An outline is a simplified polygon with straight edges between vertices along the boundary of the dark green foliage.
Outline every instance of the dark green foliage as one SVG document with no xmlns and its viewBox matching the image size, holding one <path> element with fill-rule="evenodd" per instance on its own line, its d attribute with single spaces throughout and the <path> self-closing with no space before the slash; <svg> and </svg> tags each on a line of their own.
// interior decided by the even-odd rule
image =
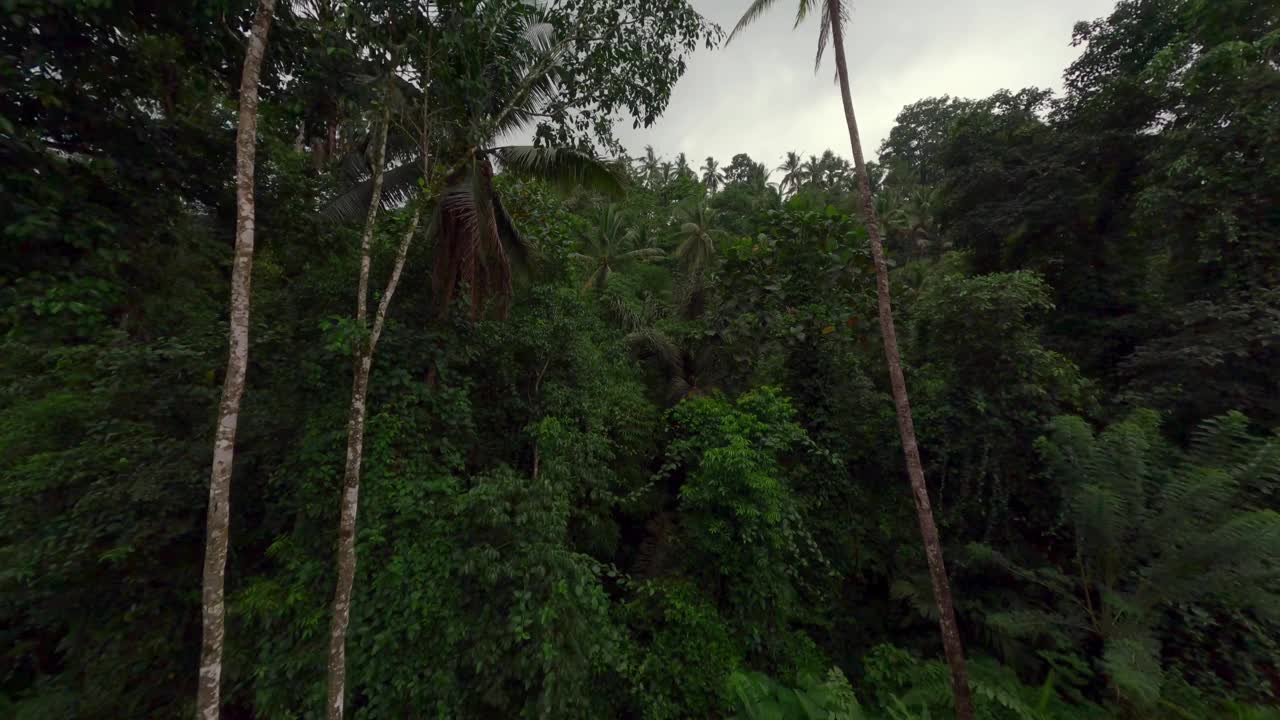
<svg viewBox="0 0 1280 720">
<path fill-rule="evenodd" d="M 744 152 L 723 162 L 657 154 L 587 164 L 589 151 L 616 148 L 608 118 L 623 109 L 645 125 L 659 116 L 691 50 L 720 37 L 684 0 L 558 1 L 545 19 L 515 0 L 425 3 L 353 0 L 339 3 L 281 3 L 262 76 L 251 363 L 239 435 L 228 582 L 225 717 L 313 718 L 321 714 L 357 262 L 357 229 L 333 208 L 367 203 L 373 133 L 393 48 L 402 66 L 390 93 L 389 185 L 373 239 L 373 277 L 385 277 L 410 213 L 401 203 L 417 186 L 415 106 L 431 37 L 431 139 L 440 158 L 473 158 L 449 185 L 484 191 L 463 221 L 489 210 L 530 262 L 510 283 L 507 319 L 488 319 L 467 276 L 445 306 L 431 270 L 444 252 L 435 232 L 415 242 L 379 348 L 369 406 L 348 669 L 349 711 L 359 718 L 950 718 L 951 702 L 879 344 L 870 261 L 847 161 L 832 153 L 788 156 L 774 174 Z M 1110 16 L 1075 27 L 1082 54 L 1066 73 L 1063 97 L 1030 88 L 981 99 L 926 98 L 901 112 L 872 175 L 893 261 L 895 310 L 933 503 L 941 525 L 982 719 L 1274 718 L 1280 680 L 1276 558 L 1280 556 L 1280 378 L 1278 16 L 1274 4 L 1241 0 L 1126 0 Z M 41 718 L 188 717 L 194 692 L 209 439 L 223 359 L 233 224 L 232 135 L 249 2 L 20 2 L 7 4 L 0 35 L 0 528 L 0 717 Z M 567 149 L 496 151 L 488 140 L 518 126 Z M 580 182 L 625 178 L 626 196 L 605 198 Z"/>
<path fill-rule="evenodd" d="M 725 684 L 743 662 L 742 642 L 732 635 L 730 628 L 704 593 L 685 580 L 647 581 L 636 586 L 633 598 L 620 609 L 632 640 L 626 675 L 632 706 L 641 717 L 654 720 L 689 717 L 715 717 L 723 714 L 728 705 Z"/>
<path fill-rule="evenodd" d="M 1058 498 L 1044 491 L 1031 443 L 1038 429 L 1054 415 L 1091 407 L 1091 388 L 1070 360 L 1042 345 L 1043 326 L 1053 310 L 1048 287 L 1038 276 L 1025 271 L 968 276 L 963 273 L 964 257 L 948 257 L 928 270 L 912 264 L 899 277 L 912 284 L 907 293 L 916 293 L 910 308 L 912 334 L 906 355 L 917 368 L 914 398 L 922 440 L 929 449 L 930 477 L 939 484 L 937 499 L 947 521 L 960 520 L 958 531 L 984 535 L 1035 530 L 1051 523 Z"/>
<path fill-rule="evenodd" d="M 1271 509 L 1280 484 L 1280 441 L 1250 436 L 1245 418 L 1238 413 L 1208 421 L 1199 428 L 1188 451 L 1177 451 L 1159 436 L 1158 416 L 1145 410 L 1095 436 L 1080 417 L 1058 418 L 1039 445 L 1052 477 L 1064 485 L 1064 522 L 1074 541 L 1074 551 L 1060 567 L 1024 568 L 989 547 L 973 547 L 976 556 L 1002 566 L 1043 591 L 1054 604 L 1050 611 L 1029 610 L 991 615 L 988 622 L 1005 632 L 1029 639 L 1044 634 L 1070 647 L 1097 640 L 1102 646 L 1095 670 L 1128 702 L 1151 706 L 1162 696 L 1164 656 L 1157 628 L 1163 616 L 1210 612 L 1237 613 L 1255 623 L 1265 637 L 1273 633 L 1280 615 L 1280 589 L 1276 585 L 1276 559 L 1280 554 L 1280 515 Z M 1190 646 L 1183 651 L 1202 657 L 1207 650 Z"/>
<path fill-rule="evenodd" d="M 860 720 L 865 717 L 847 680 L 838 668 L 832 668 L 825 678 L 819 680 L 811 676 L 800 677 L 800 687 L 794 688 L 784 686 L 763 673 L 737 673 L 730 678 L 730 688 L 738 713 L 733 717 L 742 720 Z"/>
</svg>

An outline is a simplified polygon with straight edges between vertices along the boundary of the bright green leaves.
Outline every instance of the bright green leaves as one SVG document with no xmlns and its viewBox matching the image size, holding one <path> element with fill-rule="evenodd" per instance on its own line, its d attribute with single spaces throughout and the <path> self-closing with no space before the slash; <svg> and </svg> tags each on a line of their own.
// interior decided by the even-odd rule
<svg viewBox="0 0 1280 720">
<path fill-rule="evenodd" d="M 678 495 L 688 571 L 720 587 L 726 615 L 734 620 L 750 652 L 779 660 L 776 654 L 784 652 L 787 621 L 793 617 L 801 595 L 821 573 L 826 563 L 807 529 L 803 505 L 792 484 L 790 461 L 805 450 L 806 433 L 794 422 L 792 406 L 776 389 L 764 388 L 747 393 L 733 403 L 718 395 L 687 399 L 671 412 L 671 422 L 680 436 L 669 445 L 668 455 L 682 466 L 685 479 Z"/>
</svg>

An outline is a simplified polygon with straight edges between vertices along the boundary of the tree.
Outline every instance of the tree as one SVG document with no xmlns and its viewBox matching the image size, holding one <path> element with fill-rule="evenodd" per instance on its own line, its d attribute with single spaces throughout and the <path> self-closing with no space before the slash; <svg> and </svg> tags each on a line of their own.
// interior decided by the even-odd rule
<svg viewBox="0 0 1280 720">
<path fill-rule="evenodd" d="M 896 117 L 894 126 L 880 148 L 880 163 L 894 167 L 894 175 L 901 173 L 910 176 L 910 181 L 931 186 L 942 180 L 941 155 L 949 136 L 950 125 L 959 115 L 972 106 L 971 102 L 945 96 L 928 98 L 904 107 Z"/>
<path fill-rule="evenodd" d="M 1143 409 L 1097 434 L 1078 416 L 1057 417 L 1037 445 L 1052 476 L 1066 494 L 1065 516 L 1074 534 L 1074 552 L 1068 567 L 1027 567 L 987 546 L 970 546 L 971 553 L 1041 590 L 1047 601 L 1042 607 L 993 614 L 987 622 L 1016 637 L 1050 636 L 1067 648 L 1079 648 L 1096 639 L 1103 645 L 1096 669 L 1128 704 L 1151 707 L 1161 696 L 1166 674 L 1156 627 L 1166 613 L 1189 616 L 1211 611 L 1244 610 L 1266 619 L 1280 615 L 1280 592 L 1275 583 L 1275 559 L 1280 553 L 1280 514 L 1265 506 L 1280 487 L 1280 439 L 1253 436 L 1244 415 L 1236 412 L 1202 422 L 1186 452 L 1169 444 L 1159 433 L 1160 417 Z"/>
<path fill-rule="evenodd" d="M 783 163 L 776 169 L 784 174 L 779 184 L 780 189 L 786 194 L 791 195 L 799 191 L 804 182 L 804 171 L 802 167 L 803 163 L 799 154 L 793 151 L 787 151 Z"/>
<path fill-rule="evenodd" d="M 829 189 L 835 189 L 843 187 L 847 178 L 850 173 L 850 169 L 847 161 L 839 157 L 831 150 L 827 148 L 819 160 L 821 184 Z"/>
<path fill-rule="evenodd" d="M 823 0 L 820 36 L 815 65 L 819 64 L 829 38 L 833 46 L 858 185 L 877 277 L 877 298 L 881 331 L 902 444 L 939 614 L 944 649 L 951 671 L 956 713 L 958 720 L 972 720 L 973 712 L 962 647 L 940 542 L 924 477 L 898 346 L 892 311 L 887 264 L 881 238 L 881 231 L 855 117 L 843 44 L 843 27 L 846 17 L 840 0 Z M 775 0 L 754 0 L 730 35 L 730 39 L 766 11 Z M 798 20 L 802 20 L 814 4 L 814 0 L 800 0 Z"/>
<path fill-rule="evenodd" d="M 652 145 L 645 145 L 645 155 L 640 159 L 641 167 L 641 172 L 646 182 L 651 186 L 654 184 L 660 162 L 660 158 L 656 155 L 655 150 Z"/>
<path fill-rule="evenodd" d="M 709 155 L 701 168 L 702 174 L 702 182 L 706 186 L 710 193 L 714 194 L 721 186 L 724 180 L 724 176 L 720 169 L 716 160 Z"/>
<path fill-rule="evenodd" d="M 676 208 L 675 218 L 678 225 L 675 236 L 679 243 L 674 255 L 679 261 L 681 271 L 690 277 L 700 276 L 713 266 L 717 252 L 717 243 L 728 235 L 718 227 L 718 212 L 700 202 Z"/>
<path fill-rule="evenodd" d="M 664 187 L 676 179 L 675 168 L 672 162 L 668 161 L 664 161 L 658 164 L 657 178 L 659 186 Z"/>
<path fill-rule="evenodd" d="M 755 162 L 747 153 L 739 153 L 734 155 L 730 163 L 722 169 L 722 179 L 726 185 L 733 184 L 767 185 L 769 172 L 765 166 Z"/>
<path fill-rule="evenodd" d="M 231 283 L 229 349 L 226 372 L 219 409 L 210 479 L 202 589 L 202 642 L 197 699 L 197 717 L 201 720 L 215 720 L 220 716 L 222 661 L 225 630 L 224 581 L 229 540 L 230 492 L 236 436 L 248 362 L 251 288 L 255 229 L 254 176 L 257 135 L 259 77 L 274 10 L 274 0 L 260 0 L 249 35 L 241 78 L 239 115 L 236 139 L 236 231 Z"/>
<path fill-rule="evenodd" d="M 571 257 L 583 263 L 590 273 L 584 285 L 588 289 L 604 290 L 607 286 L 610 275 L 634 262 L 646 262 L 663 257 L 664 253 L 661 249 L 643 246 L 637 247 L 637 229 L 629 226 L 629 218 L 613 205 L 608 205 L 600 214 L 598 222 L 584 240 L 583 252 L 572 253 Z"/>
<path fill-rule="evenodd" d="M 553 147 L 489 145 L 495 137 L 527 127 L 553 83 L 558 63 L 567 45 L 555 42 L 551 26 L 526 17 L 516 24 L 508 20 L 491 36 L 510 47 L 515 64 L 510 75 L 492 81 L 487 94 L 477 98 L 465 93 L 454 99 L 471 119 L 461 137 L 445 137 L 445 151 L 462 151 L 442 177 L 443 190 L 436 201 L 429 234 L 435 238 L 434 285 L 439 311 L 446 312 L 459 284 L 470 286 L 472 318 L 478 317 L 486 299 L 497 297 L 502 314 L 512 293 L 511 266 L 513 252 L 525 253 L 526 246 L 493 186 L 493 156 L 514 175 L 547 180 L 569 187 L 586 183 L 618 194 L 622 187 L 611 170 L 584 152 Z M 356 530 L 369 379 L 373 355 L 422 213 L 421 201 L 415 202 L 410 222 L 398 249 L 395 264 L 370 327 L 367 302 L 372 243 L 378 211 L 383 204 L 387 137 L 391 126 L 390 89 L 396 87 L 394 62 L 388 69 L 388 94 L 377 125 L 368 208 L 362 237 L 357 300 L 355 366 L 348 422 L 348 440 L 339 528 L 338 573 L 330 635 L 327 717 L 340 720 L 344 713 L 346 669 L 345 649 L 356 563 Z M 435 151 L 430 148 L 432 27 L 428 20 L 418 40 L 426 44 L 418 157 L 421 167 L 397 167 L 398 182 L 421 181 L 434 196 Z M 466 16 L 439 17 L 452 42 L 460 39 L 459 22 L 466 31 L 482 26 L 484 18 L 472 25 Z"/>
<path fill-rule="evenodd" d="M 939 193 L 937 188 L 918 186 L 905 193 L 895 204 L 892 214 L 884 217 L 886 224 L 900 233 L 909 256 L 918 256 L 936 252 L 936 244 L 938 240 L 935 212 L 939 199 Z M 881 209 L 879 201 L 886 194 L 882 193 L 877 199 L 877 210 Z"/>
<path fill-rule="evenodd" d="M 825 178 L 825 170 L 822 165 L 820 159 L 814 155 L 810 155 L 808 159 L 802 164 L 803 180 L 802 186 L 810 186 L 823 187 Z"/>
<path fill-rule="evenodd" d="M 697 178 L 688 161 L 686 153 L 682 152 L 677 155 L 674 166 L 674 170 L 677 176 L 681 178 Z"/>
</svg>

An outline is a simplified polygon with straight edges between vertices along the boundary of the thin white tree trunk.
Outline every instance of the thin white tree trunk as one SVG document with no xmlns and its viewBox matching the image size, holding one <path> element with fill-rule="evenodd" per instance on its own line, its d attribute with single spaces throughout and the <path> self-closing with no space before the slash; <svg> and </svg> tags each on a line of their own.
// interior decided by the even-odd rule
<svg viewBox="0 0 1280 720">
<path fill-rule="evenodd" d="M 841 0 L 827 0 L 831 35 L 860 194 L 876 273 L 879 318 L 893 396 L 906 463 L 937 606 L 945 655 L 950 669 L 956 716 L 957 720 L 973 720 L 973 709 L 964 656 L 940 542 L 929 499 L 898 347 L 892 311 L 888 271 L 881 239 L 881 232 L 862 149 L 852 101 L 843 42 Z"/>
<path fill-rule="evenodd" d="M 240 405 L 244 390 L 248 358 L 251 287 L 255 224 L 254 177 L 259 76 L 273 14 L 275 0 L 260 0 L 251 28 L 242 75 L 236 144 L 237 202 L 236 237 L 231 281 L 229 353 L 216 430 L 210 479 L 205 554 L 202 585 L 202 645 L 197 694 L 197 720 L 217 720 L 220 714 L 220 685 L 225 632 L 224 582 L 229 536 L 230 488 Z"/>
<path fill-rule="evenodd" d="M 354 371 L 348 423 L 348 440 L 341 501 L 337 561 L 338 575 L 333 604 L 328 661 L 327 717 L 338 720 L 343 716 L 345 692 L 345 647 L 356 562 L 355 546 L 360 474 L 366 414 L 366 394 L 372 359 L 367 340 L 361 340 L 354 358 Z M 361 239 L 361 254 L 358 287 L 356 323 L 362 329 L 367 327 L 368 302 L 367 293 L 371 260 L 372 239 L 380 206 L 384 174 L 386 141 L 389 130 L 389 109 L 384 111 L 377 133 L 373 172 L 372 194 Z"/>
<path fill-rule="evenodd" d="M 367 392 L 373 356 L 384 325 L 388 310 L 399 283 L 411 243 L 421 219 L 422 203 L 415 201 L 415 208 L 409 225 L 398 247 L 393 269 L 378 305 L 367 339 L 356 353 L 354 374 L 348 424 L 348 442 L 340 517 L 337 559 L 338 577 L 333 606 L 328 667 L 327 719 L 341 720 L 344 714 L 345 698 L 345 647 L 357 560 L 356 543 L 361 464 L 367 412 Z M 375 161 L 374 191 L 363 235 L 356 322 L 363 328 L 367 326 L 367 300 L 373 228 L 380 200 L 388 118 L 384 115 L 382 136 Z M 425 171 L 429 169 L 425 103 L 422 147 Z"/>
</svg>

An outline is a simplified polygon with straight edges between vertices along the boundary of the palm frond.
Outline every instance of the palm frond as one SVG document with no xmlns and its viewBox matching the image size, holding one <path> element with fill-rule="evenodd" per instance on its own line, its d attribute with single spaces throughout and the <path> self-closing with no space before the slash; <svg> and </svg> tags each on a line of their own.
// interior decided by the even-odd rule
<svg viewBox="0 0 1280 720">
<path fill-rule="evenodd" d="M 505 243 L 507 256 L 515 268 L 531 273 L 535 271 L 537 258 L 534 247 L 518 228 L 505 207 L 500 194 L 493 192 L 492 201 L 494 213 L 500 238 Z"/>
<path fill-rule="evenodd" d="M 380 203 L 384 209 L 390 209 L 402 205 L 412 197 L 418 186 L 418 182 L 422 175 L 422 163 L 415 159 L 384 172 Z M 368 179 L 358 183 L 331 200 L 321 209 L 320 216 L 325 219 L 341 221 L 345 221 L 362 216 L 367 210 L 372 198 L 374 180 Z"/>
<path fill-rule="evenodd" d="M 1164 677 L 1160 661 L 1160 644 L 1145 632 L 1131 637 L 1119 638 L 1107 642 L 1103 652 L 1102 665 L 1109 679 L 1116 688 L 1129 697 L 1152 703 L 1159 696 Z"/>
<path fill-rule="evenodd" d="M 807 17 L 815 4 L 815 0 L 800 0 L 798 4 L 796 18 L 792 29 L 798 28 Z M 822 6 L 823 14 L 826 15 L 827 4 L 828 0 L 822 0 L 823 4 Z"/>
<path fill-rule="evenodd" d="M 814 69 L 815 75 L 819 70 L 826 47 L 830 44 L 831 30 L 831 16 L 827 4 L 827 0 L 824 0 L 818 42 L 815 56 Z M 841 4 L 839 14 L 840 28 L 843 29 L 847 24 L 849 17 L 846 5 Z"/>
<path fill-rule="evenodd" d="M 535 259 L 532 247 L 518 230 L 492 184 L 492 169 L 486 157 L 477 156 L 453 173 L 441 199 L 441 214 L 436 241 L 433 281 L 439 312 L 446 312 L 460 285 L 469 286 L 472 318 L 479 318 L 486 300 L 494 300 L 497 317 L 505 317 L 513 291 L 513 269 L 533 269 Z"/>
<path fill-rule="evenodd" d="M 733 40 L 737 34 L 769 10 L 776 0 L 754 0 L 739 20 L 729 35 L 726 41 L 726 45 Z"/>
<path fill-rule="evenodd" d="M 817 46 L 814 63 L 814 70 L 815 74 L 819 71 L 823 55 L 830 38 L 831 30 L 830 14 L 825 11 L 822 15 Z"/>
<path fill-rule="evenodd" d="M 554 40 L 555 36 L 555 30 L 553 24 L 537 19 L 531 19 L 523 31 L 524 38 L 538 55 L 549 55 L 555 52 Z"/>
<path fill-rule="evenodd" d="M 638 248 L 618 255 L 618 259 L 632 260 L 642 262 L 660 259 L 666 256 L 665 252 L 658 248 Z"/>
<path fill-rule="evenodd" d="M 523 33 L 525 51 L 519 54 L 523 73 L 515 85 L 502 94 L 507 103 L 489 119 L 487 129 L 480 134 L 486 137 L 499 137 L 526 127 L 538 117 L 540 112 L 556 96 L 559 67 L 569 47 L 567 42 L 554 43 L 554 28 L 548 22 L 530 21 Z"/>
<path fill-rule="evenodd" d="M 504 170 L 519 178 L 545 180 L 565 190 L 583 187 L 614 197 L 620 197 L 625 191 L 621 180 L 607 165 L 588 153 L 569 148 L 526 146 L 497 147 L 489 151 L 498 157 Z"/>
<path fill-rule="evenodd" d="M 676 343 L 666 334 L 660 330 L 650 327 L 636 329 L 627 335 L 625 339 L 633 352 L 640 356 L 656 359 L 660 364 L 664 371 L 672 375 L 681 375 L 683 368 L 682 351 Z"/>
</svg>

